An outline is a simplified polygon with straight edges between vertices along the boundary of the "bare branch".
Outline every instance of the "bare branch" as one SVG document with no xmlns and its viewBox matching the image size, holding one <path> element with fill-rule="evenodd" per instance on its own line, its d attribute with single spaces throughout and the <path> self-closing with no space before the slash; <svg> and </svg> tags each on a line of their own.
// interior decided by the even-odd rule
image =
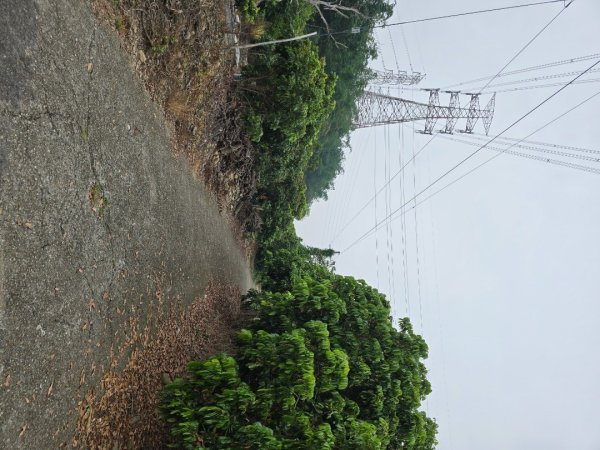
<svg viewBox="0 0 600 450">
<path fill-rule="evenodd" d="M 332 11 L 340 15 L 345 18 L 350 17 L 345 12 L 350 12 L 361 17 L 365 17 L 358 9 L 351 7 L 344 6 L 338 3 L 332 1 L 322 0 L 304 0 L 312 5 L 318 10 L 321 17 L 328 29 L 327 21 L 324 18 L 320 8 Z"/>
</svg>

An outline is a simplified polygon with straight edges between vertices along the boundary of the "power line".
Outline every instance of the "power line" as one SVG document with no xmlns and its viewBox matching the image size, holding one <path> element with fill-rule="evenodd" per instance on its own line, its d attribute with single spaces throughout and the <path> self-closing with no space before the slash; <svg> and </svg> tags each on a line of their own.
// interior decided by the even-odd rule
<svg viewBox="0 0 600 450">
<path fill-rule="evenodd" d="M 600 174 L 600 167 L 593 167 L 550 158 L 542 156 L 519 152 L 511 150 L 509 149 L 518 145 L 515 144 L 505 149 L 495 146 L 486 145 L 486 149 L 497 151 L 503 153 L 521 157 L 539 161 L 551 164 L 558 165 L 578 170 L 580 170 L 592 173 Z M 444 136 L 445 139 L 464 144 L 475 146 L 479 146 L 479 144 L 477 143 L 455 138 L 448 136 Z M 594 160 L 598 162 L 598 159 Z"/>
<path fill-rule="evenodd" d="M 390 235 L 389 218 L 386 223 L 386 249 L 387 265 L 388 287 L 388 292 L 391 298 L 392 293 L 391 286 L 391 279 L 390 256 Z M 389 160 L 390 150 L 388 130 L 386 126 L 384 129 L 385 153 L 384 151 L 384 175 L 386 182 L 389 177 Z M 391 209 L 390 200 L 391 194 L 388 187 L 385 191 L 385 210 L 387 215 Z"/>
<path fill-rule="evenodd" d="M 422 302 L 421 285 L 420 257 L 419 246 L 418 221 L 417 210 L 415 206 L 414 210 L 415 232 L 415 249 L 416 259 L 417 279 L 419 310 L 420 323 L 421 329 L 422 334 L 424 329 L 423 322 Z M 414 145 L 415 133 L 414 121 L 412 124 L 412 148 L 413 176 L 413 189 L 415 193 L 417 192 L 416 175 L 416 166 Z M 415 205 L 416 203 L 416 196 L 415 198 Z"/>
<path fill-rule="evenodd" d="M 593 162 L 600 162 L 600 156 L 589 156 L 584 154 L 578 153 L 573 153 L 557 150 L 524 144 L 515 143 L 514 147 L 515 147 L 536 152 L 549 154 L 564 157 L 576 159 Z M 487 137 L 483 137 L 473 136 L 469 134 L 465 134 L 461 136 L 472 138 L 479 141 L 483 140 L 487 140 Z M 470 145 L 481 145 L 474 142 L 470 142 Z M 510 145 L 509 143 L 499 142 L 502 145 Z"/>
<path fill-rule="evenodd" d="M 579 147 L 562 145 L 560 144 L 548 143 L 537 141 L 532 141 L 515 138 L 505 137 L 500 137 L 501 140 L 518 142 L 522 142 L 527 144 L 557 148 L 580 152 L 595 154 L 600 154 L 600 150 Z M 487 136 L 477 133 L 473 133 L 473 135 L 481 136 L 483 138 L 487 139 Z"/>
<path fill-rule="evenodd" d="M 427 22 L 467 16 L 502 11 L 522 8 L 546 5 L 556 3 L 564 3 L 564 0 L 551 0 L 539 2 L 522 4 L 510 6 L 479 10 L 431 17 L 398 22 L 387 24 L 375 25 L 371 28 L 382 28 Z M 320 34 L 318 36 L 325 36 L 343 34 L 351 34 L 356 32 L 355 29 L 348 29 Z M 324 27 L 316 26 L 314 27 L 324 29 Z"/>
<path fill-rule="evenodd" d="M 377 231 L 375 234 L 375 250 L 376 264 L 377 286 L 378 290 L 380 286 L 379 261 L 378 246 Z M 375 141 L 374 162 L 373 185 L 375 193 L 377 190 L 376 182 L 377 178 L 377 155 L 376 134 L 375 136 Z M 374 208 L 374 214 L 375 224 L 378 224 L 377 217 L 377 202 L 375 199 Z"/>
<path fill-rule="evenodd" d="M 549 84 L 535 85 L 519 87 L 512 88 L 500 90 L 495 90 L 491 91 L 481 92 L 482 94 L 499 93 L 528 90 L 560 86 L 564 83 L 551 83 Z M 579 80 L 571 84 L 584 84 L 600 82 L 600 78 L 589 79 Z"/>
<path fill-rule="evenodd" d="M 465 173 L 426 197 L 421 200 L 415 205 L 408 209 L 403 210 L 400 215 L 391 220 L 393 221 L 404 216 L 413 208 L 417 207 L 424 203 L 472 173 L 502 155 L 502 153 L 498 153 L 474 167 Z M 535 134 L 549 126 L 596 97 L 600 95 L 600 91 L 599 91 L 585 99 L 571 108 L 535 130 L 519 141 L 524 141 Z"/>
<path fill-rule="evenodd" d="M 423 189 L 407 202 L 399 207 L 391 213 L 392 216 L 402 209 L 415 198 L 421 195 L 459 167 L 469 160 L 487 146 L 493 142 L 506 132 L 512 128 L 568 87 L 581 77 L 600 63 L 600 59 L 574 78 L 557 90 L 504 129 L 504 130 L 474 151 L 440 176 Z M 345 252 L 369 235 L 371 231 L 376 229 L 378 225 L 367 231 L 341 252 Z"/>
<path fill-rule="evenodd" d="M 421 50 L 421 46 L 418 33 L 413 35 L 413 36 L 416 42 L 417 54 L 418 52 L 420 63 L 422 73 L 426 73 L 426 69 L 423 57 L 423 54 Z M 402 28 L 403 32 L 404 34 L 404 28 Z M 406 2 L 410 4 L 410 1 Z"/>
<path fill-rule="evenodd" d="M 410 294 L 408 276 L 408 262 L 406 242 L 407 242 L 406 229 L 406 219 L 404 214 L 401 219 L 401 229 L 402 233 L 401 238 L 402 248 L 403 280 L 404 286 L 405 300 L 407 316 L 410 317 Z M 399 166 L 404 168 L 402 156 L 404 148 L 404 127 L 400 126 L 398 129 L 401 136 L 400 143 L 401 141 L 401 147 L 398 153 Z M 401 203 L 404 203 L 406 197 L 405 196 L 404 181 L 402 176 L 399 180 L 401 199 Z"/>
<path fill-rule="evenodd" d="M 379 189 L 351 218 L 334 237 L 331 242 L 335 242 L 338 238 L 346 229 L 376 198 L 383 190 L 387 185 L 387 183 Z M 414 157 L 404 164 L 390 179 L 390 183 L 400 174 L 404 171 L 405 167 L 417 157 L 438 135 L 436 134 L 425 144 L 421 147 Z"/>
<path fill-rule="evenodd" d="M 547 80 L 552 79 L 569 77 L 575 75 L 579 73 L 579 71 L 570 71 L 556 74 L 546 75 L 535 77 L 528 78 L 517 80 L 513 80 L 501 83 L 498 83 L 488 86 L 488 88 L 492 88 L 506 86 L 514 84 L 522 84 L 531 82 Z M 588 73 L 595 73 L 600 71 L 600 69 L 594 69 Z"/>
<path fill-rule="evenodd" d="M 407 57 L 411 71 L 411 72 L 415 72 L 413 67 L 411 58 L 407 41 L 405 33 L 403 27 L 400 27 L 401 33 L 403 40 L 404 45 L 407 56 Z M 389 31 L 391 36 L 391 33 L 388 28 L 388 33 Z"/>
<path fill-rule="evenodd" d="M 396 50 L 391 32 L 388 30 L 389 37 L 390 43 L 392 48 L 395 61 L 397 70 L 400 72 L 400 67 L 398 59 Z M 411 70 L 412 72 L 412 67 Z"/>
<path fill-rule="evenodd" d="M 547 63 L 535 66 L 532 66 L 502 73 L 495 78 L 508 76 L 542 69 L 552 67 L 579 62 L 596 59 L 600 57 L 600 52 L 595 54 L 587 55 L 579 57 Z M 458 83 L 446 86 L 440 89 L 445 90 L 451 88 L 471 84 L 489 79 L 491 75 Z"/>
<path fill-rule="evenodd" d="M 502 7 L 458 13 L 433 17 L 404 21 L 374 26 L 373 28 L 381 28 L 426 22 L 439 20 L 473 15 L 508 10 L 536 6 L 538 6 L 555 3 L 564 3 L 564 0 L 551 0 L 549 1 L 545 1 L 533 3 L 522 4 L 504 7 Z"/>
<path fill-rule="evenodd" d="M 350 185 L 345 184 L 341 192 L 341 196 L 340 200 L 336 202 L 333 209 L 333 213 L 328 215 L 328 219 L 326 229 L 326 235 L 329 241 L 329 246 L 331 247 L 332 239 L 334 236 L 334 231 L 339 228 L 339 223 L 344 221 L 346 217 L 344 213 L 347 209 L 348 203 L 354 192 L 355 186 L 357 185 L 356 181 L 361 170 L 364 157 L 367 152 L 361 150 L 359 158 L 352 158 L 348 171 L 346 171 L 349 180 L 351 180 Z M 363 147 L 364 141 L 369 142 L 374 130 L 373 129 L 366 135 L 366 140 L 364 135 L 358 137 L 361 142 L 356 146 L 360 148 Z"/>
<path fill-rule="evenodd" d="M 536 40 L 565 10 L 570 5 L 568 4 L 562 9 L 540 30 L 514 55 L 492 78 L 488 81 L 484 87 L 479 90 L 479 93 L 487 88 L 502 72 Z"/>
<path fill-rule="evenodd" d="M 392 299 L 393 304 L 396 308 L 398 310 L 396 290 L 395 281 L 395 274 L 394 249 L 393 244 L 394 240 L 393 233 L 393 228 L 390 224 L 389 229 L 390 248 L 391 262 L 391 291 L 390 295 Z M 387 149 L 388 167 L 391 167 L 391 140 L 389 128 L 386 127 L 387 135 Z M 386 208 L 389 212 L 391 209 L 391 192 L 388 191 L 388 204 Z M 390 171 L 388 170 L 387 177 L 389 182 L 389 175 Z"/>
</svg>

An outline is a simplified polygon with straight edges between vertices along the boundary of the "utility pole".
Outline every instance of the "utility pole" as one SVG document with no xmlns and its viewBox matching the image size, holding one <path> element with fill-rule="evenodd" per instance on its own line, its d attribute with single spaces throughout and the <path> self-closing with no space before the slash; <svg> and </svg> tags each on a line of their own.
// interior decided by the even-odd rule
<svg viewBox="0 0 600 450">
<path fill-rule="evenodd" d="M 268 41 L 252 44 L 245 44 L 231 47 L 231 49 L 239 49 L 250 48 L 269 45 L 280 43 L 289 42 L 304 39 L 317 35 L 317 32 L 314 32 L 302 35 L 284 39 Z"/>
</svg>

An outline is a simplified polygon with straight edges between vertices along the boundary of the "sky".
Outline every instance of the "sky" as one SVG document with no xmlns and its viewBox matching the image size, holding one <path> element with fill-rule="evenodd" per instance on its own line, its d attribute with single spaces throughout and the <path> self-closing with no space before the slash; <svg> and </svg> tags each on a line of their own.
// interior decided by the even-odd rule
<svg viewBox="0 0 600 450">
<path fill-rule="evenodd" d="M 600 450 L 600 359 L 598 353 L 600 334 L 600 175 L 504 154 L 402 215 L 395 214 L 377 233 L 353 245 L 358 238 L 424 188 L 478 148 L 436 137 L 377 198 L 352 220 L 358 211 L 431 137 L 417 133 L 423 122 L 355 130 L 351 136 L 351 150 L 347 153 L 344 168 L 328 198 L 313 205 L 308 217 L 297 223 L 297 231 L 307 244 L 343 250 L 336 258 L 336 272 L 364 279 L 389 297 L 394 317 L 409 316 L 417 332 L 423 335 L 431 350 L 426 363 L 434 390 L 422 407 L 439 422 L 440 450 Z M 563 6 L 558 4 L 381 29 L 376 34 L 381 53 L 372 68 L 423 71 L 428 75 L 419 87 L 441 87 L 497 73 Z M 575 0 L 505 71 L 599 53 L 600 1 Z M 599 150 L 600 95 L 527 139 Z M 519 4 L 518 0 L 427 0 L 399 0 L 390 22 Z M 503 135 L 520 139 L 600 90 L 600 83 L 571 85 Z M 555 87 L 498 93 L 490 137 L 502 131 L 559 88 Z M 497 153 L 485 148 L 416 200 L 422 199 Z M 498 79 L 492 84 L 583 69 L 597 60 L 587 61 Z M 427 92 L 393 90 L 389 94 L 426 102 Z M 600 162 L 575 161 L 598 169 Z M 448 103 L 448 97 L 440 94 L 441 104 Z M 485 133 L 480 122 L 474 131 Z M 490 96 L 482 95 L 482 107 Z"/>
</svg>

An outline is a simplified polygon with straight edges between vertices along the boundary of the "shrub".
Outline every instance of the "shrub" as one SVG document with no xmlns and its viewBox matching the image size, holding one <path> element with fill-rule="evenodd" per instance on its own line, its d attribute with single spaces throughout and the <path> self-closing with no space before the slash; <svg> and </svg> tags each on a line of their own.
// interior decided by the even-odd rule
<svg viewBox="0 0 600 450">
<path fill-rule="evenodd" d="M 239 335 L 237 357 L 218 355 L 206 361 L 190 363 L 185 377 L 176 380 L 165 389 L 160 409 L 169 424 L 175 446 L 182 448 L 343 449 L 430 449 L 435 445 L 436 423 L 417 409 L 431 390 L 422 361 L 427 355 L 427 347 L 422 338 L 414 333 L 408 319 L 402 319 L 399 330 L 392 326 L 389 304 L 385 297 L 362 281 L 334 274 L 306 262 L 305 275 L 293 277 L 290 290 L 285 292 L 250 292 L 244 306 L 256 311 L 256 316 Z"/>
</svg>

